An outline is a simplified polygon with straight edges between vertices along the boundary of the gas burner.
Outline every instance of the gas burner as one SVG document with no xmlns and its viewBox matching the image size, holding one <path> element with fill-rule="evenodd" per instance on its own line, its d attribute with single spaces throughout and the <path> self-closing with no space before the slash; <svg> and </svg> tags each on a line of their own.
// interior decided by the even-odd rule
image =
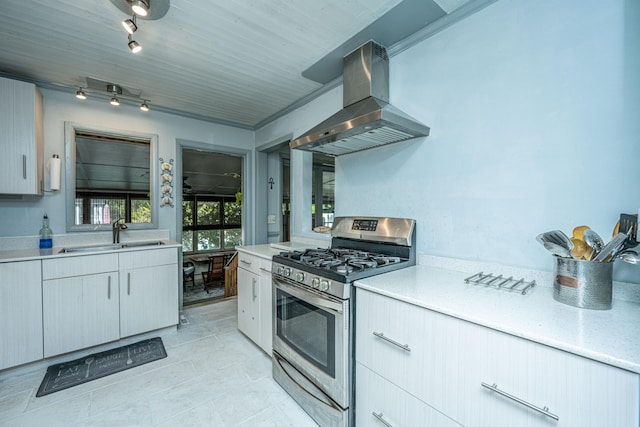
<svg viewBox="0 0 640 427">
<path fill-rule="evenodd" d="M 340 264 L 342 265 L 339 265 L 332 270 L 334 270 L 338 273 L 346 275 L 353 272 L 354 269 L 353 266 L 348 265 L 344 264 Z"/>
<path fill-rule="evenodd" d="M 347 261 L 348 265 L 362 269 L 373 268 L 377 267 L 378 263 L 375 261 L 364 259 L 351 259 Z"/>
<path fill-rule="evenodd" d="M 382 266 L 385 265 L 398 263 L 401 261 L 399 257 L 389 257 L 381 255 L 375 255 L 370 257 L 371 259 L 372 260 L 376 262 L 378 266 Z"/>
</svg>

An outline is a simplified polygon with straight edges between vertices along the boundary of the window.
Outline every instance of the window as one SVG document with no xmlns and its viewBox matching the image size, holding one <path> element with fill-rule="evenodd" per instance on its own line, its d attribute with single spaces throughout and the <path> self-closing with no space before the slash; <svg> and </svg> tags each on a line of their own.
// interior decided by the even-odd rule
<svg viewBox="0 0 640 427">
<path fill-rule="evenodd" d="M 183 230 L 182 243 L 184 252 L 191 252 L 233 249 L 237 245 L 242 243 L 241 213 L 242 203 L 234 197 L 218 196 L 185 196 L 183 198 Z"/>
<path fill-rule="evenodd" d="M 113 194 L 115 193 L 83 192 L 78 191 L 76 194 L 74 210 L 75 224 L 110 224 L 118 219 L 122 219 L 127 223 L 147 223 L 151 222 L 151 208 L 149 195 L 128 193 Z"/>
<path fill-rule="evenodd" d="M 334 217 L 334 209 L 335 199 L 334 201 L 335 185 L 334 158 L 316 153 L 313 154 L 312 185 L 312 228 L 319 226 L 332 226 Z"/>
</svg>

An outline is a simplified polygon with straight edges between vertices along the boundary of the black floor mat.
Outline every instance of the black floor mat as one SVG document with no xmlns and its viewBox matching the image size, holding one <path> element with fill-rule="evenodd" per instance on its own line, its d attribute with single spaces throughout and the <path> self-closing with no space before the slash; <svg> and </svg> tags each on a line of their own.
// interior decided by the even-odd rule
<svg viewBox="0 0 640 427">
<path fill-rule="evenodd" d="M 48 367 L 44 378 L 35 397 L 42 396 L 115 373 L 167 357 L 167 354 L 161 339 L 157 337 L 114 349 L 89 355 L 79 359 L 54 365 Z"/>
</svg>

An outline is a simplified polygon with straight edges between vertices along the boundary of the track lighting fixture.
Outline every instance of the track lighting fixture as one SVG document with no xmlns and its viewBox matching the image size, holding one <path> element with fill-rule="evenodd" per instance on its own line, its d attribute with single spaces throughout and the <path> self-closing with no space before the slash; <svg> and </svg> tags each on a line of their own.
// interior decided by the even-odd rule
<svg viewBox="0 0 640 427">
<path fill-rule="evenodd" d="M 146 16 L 149 10 L 149 4 L 147 0 L 128 0 L 131 4 L 131 8 L 133 12 L 137 15 L 144 16 L 142 17 Z"/>
<path fill-rule="evenodd" d="M 136 41 L 132 39 L 131 33 L 130 35 L 129 33 L 128 40 L 129 40 L 128 45 L 132 53 L 137 53 L 141 51 L 142 49 L 141 45 Z"/>
<path fill-rule="evenodd" d="M 107 98 L 112 106 L 119 106 L 122 98 L 126 104 L 137 104 L 141 110 L 146 112 L 150 110 L 149 101 L 140 97 L 141 95 L 141 91 L 137 89 L 126 89 L 116 84 L 101 82 L 104 86 L 96 84 L 98 81 L 93 79 L 87 78 L 88 87 L 84 89 L 80 86 L 76 92 L 76 98 L 85 100 L 87 97 L 85 90 L 91 94 L 96 94 L 98 98 L 104 98 L 106 93 Z"/>
<path fill-rule="evenodd" d="M 137 15 L 133 15 L 132 18 L 122 21 L 122 24 L 124 28 L 127 33 L 132 34 L 136 32 L 137 31 L 136 16 Z"/>
</svg>

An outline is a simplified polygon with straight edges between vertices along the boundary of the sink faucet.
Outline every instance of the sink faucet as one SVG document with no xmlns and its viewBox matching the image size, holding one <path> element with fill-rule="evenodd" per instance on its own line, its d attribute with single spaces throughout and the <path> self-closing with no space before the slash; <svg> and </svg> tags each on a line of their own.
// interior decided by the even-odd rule
<svg viewBox="0 0 640 427">
<path fill-rule="evenodd" d="M 119 243 L 120 234 L 120 230 L 123 230 L 128 228 L 126 224 L 124 222 L 120 223 L 124 219 L 119 219 L 115 221 L 114 221 L 112 225 L 113 242 L 114 244 Z"/>
</svg>

